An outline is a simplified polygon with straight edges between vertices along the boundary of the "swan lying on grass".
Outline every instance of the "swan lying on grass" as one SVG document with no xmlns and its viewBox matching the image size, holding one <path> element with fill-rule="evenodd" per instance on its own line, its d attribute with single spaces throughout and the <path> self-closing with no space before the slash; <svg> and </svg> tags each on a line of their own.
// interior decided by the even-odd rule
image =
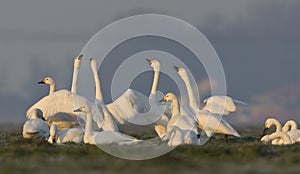
<svg viewBox="0 0 300 174">
<path fill-rule="evenodd" d="M 68 143 L 74 143 L 79 144 L 83 143 L 83 140 L 84 132 L 82 128 L 72 128 L 66 129 L 59 131 L 57 125 L 53 124 L 52 124 L 50 128 L 50 137 L 48 138 L 48 142 L 51 144 L 55 143 L 59 144 Z"/>
<path fill-rule="evenodd" d="M 43 112 L 39 109 L 33 109 L 28 115 L 29 120 L 26 121 L 23 126 L 23 137 L 25 138 L 44 139 L 48 138 L 49 136 L 49 128 L 44 120 L 42 120 L 43 116 Z"/>
<path fill-rule="evenodd" d="M 269 135 L 266 135 L 261 138 L 261 140 L 263 143 L 267 143 L 271 140 L 273 145 L 283 145 L 292 144 L 295 142 L 292 142 L 291 138 L 286 134 L 288 133 L 280 132 L 276 132 Z M 272 139 L 273 140 L 276 140 L 274 139 L 279 139 L 282 141 L 277 141 L 273 143 Z"/>
<path fill-rule="evenodd" d="M 89 144 L 101 145 L 102 144 L 109 144 L 114 143 L 122 145 L 123 144 L 130 144 L 137 143 L 139 140 L 135 138 L 119 132 L 115 131 L 104 131 L 98 132 L 92 131 L 92 117 L 91 112 L 89 106 L 85 105 L 87 106 L 82 106 L 75 110 L 73 111 L 76 112 L 83 112 L 87 115 L 86 122 L 84 137 L 84 143 Z"/>
</svg>

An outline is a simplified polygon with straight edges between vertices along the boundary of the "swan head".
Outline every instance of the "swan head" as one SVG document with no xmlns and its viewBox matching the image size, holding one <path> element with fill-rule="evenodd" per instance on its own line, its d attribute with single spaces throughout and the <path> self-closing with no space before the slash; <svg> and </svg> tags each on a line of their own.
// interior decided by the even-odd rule
<svg viewBox="0 0 300 174">
<path fill-rule="evenodd" d="M 146 59 L 147 63 L 156 71 L 160 71 L 160 64 L 157 60 L 153 59 Z"/>
<path fill-rule="evenodd" d="M 74 67 L 78 67 L 80 64 L 81 60 L 83 56 L 82 54 L 80 55 L 76 57 L 75 56 L 74 63 Z"/>
<path fill-rule="evenodd" d="M 272 118 L 268 118 L 265 122 L 265 129 L 268 129 L 273 125 L 278 122 L 276 119 Z"/>
<path fill-rule="evenodd" d="M 163 99 L 160 100 L 160 102 L 167 102 L 172 101 L 176 99 L 176 96 L 172 93 L 170 92 L 166 94 L 163 98 Z"/>
<path fill-rule="evenodd" d="M 90 110 L 88 106 L 83 106 L 79 107 L 79 108 L 74 110 L 74 112 L 81 112 L 86 113 L 90 113 Z"/>
<path fill-rule="evenodd" d="M 41 81 L 37 83 L 40 84 L 44 84 L 51 85 L 55 83 L 53 79 L 54 78 L 48 77 L 45 78 Z"/>
<path fill-rule="evenodd" d="M 93 71 L 97 72 L 96 60 L 94 58 L 90 58 L 90 64 Z"/>
<path fill-rule="evenodd" d="M 33 111 L 32 109 L 28 115 L 28 118 L 31 119 L 39 119 L 37 118 L 43 119 L 43 114 L 42 110 L 38 109 L 39 108 L 34 108 Z"/>
<path fill-rule="evenodd" d="M 177 72 L 181 78 L 185 78 L 187 75 L 186 70 L 184 68 L 180 67 L 174 66 L 174 68 Z"/>
</svg>

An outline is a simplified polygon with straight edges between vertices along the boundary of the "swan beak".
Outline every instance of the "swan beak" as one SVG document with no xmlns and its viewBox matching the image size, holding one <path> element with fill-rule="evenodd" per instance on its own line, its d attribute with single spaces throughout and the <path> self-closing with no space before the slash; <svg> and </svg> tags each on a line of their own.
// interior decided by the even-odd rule
<svg viewBox="0 0 300 174">
<path fill-rule="evenodd" d="M 74 59 L 76 59 L 81 60 L 83 56 L 83 54 L 81 54 Z"/>
<path fill-rule="evenodd" d="M 150 66 L 152 64 L 152 60 L 148 59 L 144 59 L 146 60 L 146 64 L 147 62 Z"/>
<path fill-rule="evenodd" d="M 176 66 L 173 66 L 176 71 L 178 72 L 180 68 Z"/>
<path fill-rule="evenodd" d="M 81 109 L 79 108 L 72 111 L 76 112 L 81 112 Z"/>
<path fill-rule="evenodd" d="M 265 136 L 266 135 L 268 134 L 266 133 L 269 128 L 265 127 L 263 131 L 263 133 L 261 137 Z"/>
<path fill-rule="evenodd" d="M 45 84 L 44 80 L 43 80 L 39 82 L 37 83 L 39 84 Z"/>
<path fill-rule="evenodd" d="M 165 100 L 165 97 L 160 100 L 159 101 L 160 103 L 167 102 L 167 100 Z"/>
</svg>

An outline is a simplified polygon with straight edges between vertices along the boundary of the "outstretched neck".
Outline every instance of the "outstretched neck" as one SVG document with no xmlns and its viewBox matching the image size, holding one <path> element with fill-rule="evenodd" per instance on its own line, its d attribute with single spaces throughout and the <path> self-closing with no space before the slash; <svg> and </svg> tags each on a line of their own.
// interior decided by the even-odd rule
<svg viewBox="0 0 300 174">
<path fill-rule="evenodd" d="M 49 95 L 53 93 L 55 90 L 55 83 L 48 85 L 50 86 Z"/>
<path fill-rule="evenodd" d="M 178 100 L 175 96 L 172 100 L 172 117 L 175 116 L 176 116 L 180 114 L 179 111 L 179 105 Z"/>
<path fill-rule="evenodd" d="M 77 72 L 74 68 L 72 83 L 71 91 L 72 93 L 76 93 L 77 91 L 77 84 L 78 70 Z"/>
<path fill-rule="evenodd" d="M 103 102 L 103 98 L 101 90 L 101 86 L 99 78 L 96 67 L 96 64 L 92 64 L 91 67 L 93 74 L 95 83 L 96 93 L 96 100 L 100 100 L 98 101 Z"/>
<path fill-rule="evenodd" d="M 85 138 L 89 139 L 92 135 L 92 117 L 91 112 L 87 112 L 86 117 L 86 121 L 85 132 L 85 136 L 84 134 Z M 88 140 L 84 140 L 86 141 Z M 84 142 L 86 143 L 88 142 Z"/>
<path fill-rule="evenodd" d="M 188 95 L 189 99 L 189 104 L 194 111 L 195 112 L 197 112 L 198 109 L 194 95 L 191 85 L 190 81 L 187 75 L 186 76 L 182 78 L 184 82 L 186 85 Z"/>
<path fill-rule="evenodd" d="M 151 95 L 155 95 L 157 90 L 157 88 L 159 77 L 159 70 L 154 70 L 154 75 L 153 82 L 151 90 Z"/>
</svg>

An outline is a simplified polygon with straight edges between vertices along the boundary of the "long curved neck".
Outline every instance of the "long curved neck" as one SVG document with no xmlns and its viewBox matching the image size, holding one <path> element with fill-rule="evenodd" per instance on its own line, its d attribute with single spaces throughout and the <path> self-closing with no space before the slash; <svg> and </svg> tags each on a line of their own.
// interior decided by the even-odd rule
<svg viewBox="0 0 300 174">
<path fill-rule="evenodd" d="M 172 101 L 172 117 L 175 116 L 179 115 L 180 114 L 179 111 L 179 107 L 178 100 L 175 96 Z"/>
<path fill-rule="evenodd" d="M 194 95 L 191 85 L 191 84 L 187 75 L 186 75 L 183 77 L 182 78 L 186 86 L 189 99 L 189 104 L 194 111 L 195 112 L 197 112 L 198 109 Z"/>
<path fill-rule="evenodd" d="M 89 137 L 92 136 L 92 117 L 91 112 L 87 112 L 86 117 L 86 121 L 85 132 L 85 136 Z"/>
<path fill-rule="evenodd" d="M 297 125 L 295 121 L 291 120 L 287 122 L 286 122 L 284 126 L 282 127 L 282 131 L 285 132 L 289 131 L 290 130 L 296 130 L 297 129 Z"/>
<path fill-rule="evenodd" d="M 276 132 L 281 132 L 282 128 L 281 124 L 278 122 L 280 121 L 278 121 L 274 119 L 273 121 L 272 119 L 272 124 L 275 125 L 276 129 Z"/>
<path fill-rule="evenodd" d="M 53 93 L 54 91 L 55 93 L 55 83 L 53 83 L 48 86 L 50 86 L 49 95 Z"/>
<path fill-rule="evenodd" d="M 103 98 L 101 90 L 101 86 L 99 78 L 96 67 L 96 65 L 93 66 L 92 64 L 92 70 L 94 78 L 96 91 L 96 100 L 100 100 L 98 101 L 103 102 Z"/>
<path fill-rule="evenodd" d="M 77 91 L 77 81 L 78 77 L 79 63 L 80 65 L 79 60 L 75 59 L 74 62 L 73 76 L 72 83 L 71 91 L 72 93 L 76 93 Z"/>
<path fill-rule="evenodd" d="M 160 74 L 159 70 L 154 70 L 154 75 L 153 82 L 151 90 L 151 95 L 155 95 L 157 90 L 157 88 L 159 77 L 159 72 Z"/>
</svg>

